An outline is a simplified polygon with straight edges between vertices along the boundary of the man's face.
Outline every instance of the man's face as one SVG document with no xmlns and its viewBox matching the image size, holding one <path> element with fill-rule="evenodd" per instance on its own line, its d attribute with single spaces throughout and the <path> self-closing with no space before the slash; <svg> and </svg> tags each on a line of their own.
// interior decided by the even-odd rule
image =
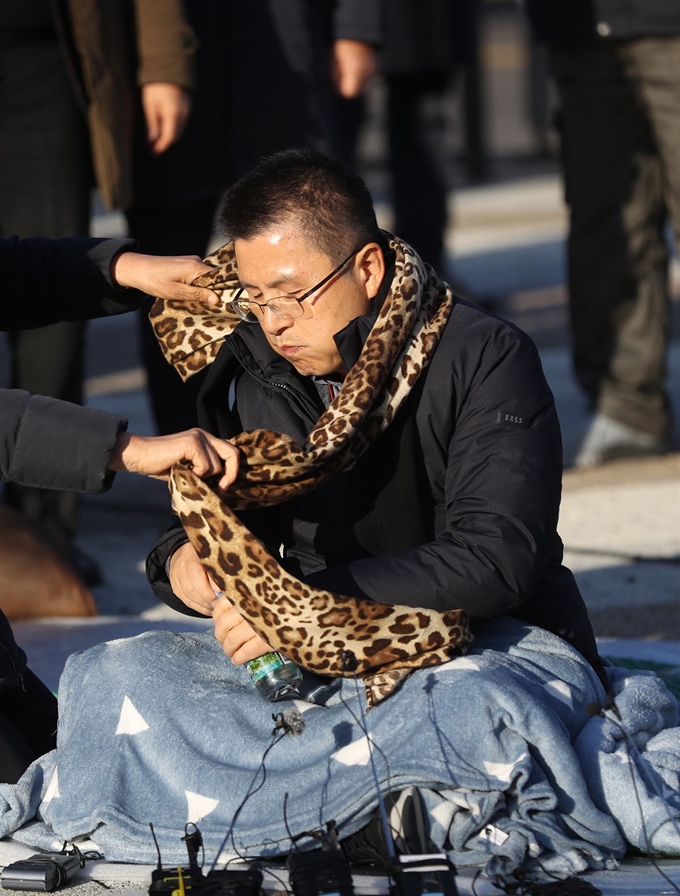
<svg viewBox="0 0 680 896">
<path fill-rule="evenodd" d="M 269 343 L 276 352 L 288 360 L 300 374 L 307 376 L 345 375 L 345 370 L 333 337 L 354 319 L 368 312 L 385 270 L 381 250 L 375 243 L 361 249 L 333 278 L 302 302 L 303 315 L 292 320 L 284 320 L 268 308 L 255 309 L 259 323 Z M 300 297 L 330 273 L 338 263 L 311 245 L 303 238 L 296 224 L 289 223 L 274 226 L 264 234 L 248 240 L 236 239 L 234 245 L 240 280 L 252 301 L 260 303 L 286 295 Z"/>
</svg>

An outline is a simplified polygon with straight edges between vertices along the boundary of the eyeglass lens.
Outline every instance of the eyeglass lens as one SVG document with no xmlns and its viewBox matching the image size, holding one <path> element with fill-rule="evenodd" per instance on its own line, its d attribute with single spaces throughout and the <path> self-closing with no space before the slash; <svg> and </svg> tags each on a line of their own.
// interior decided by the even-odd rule
<svg viewBox="0 0 680 896">
<path fill-rule="evenodd" d="M 245 321 L 254 322 L 264 315 L 264 309 L 268 308 L 281 319 L 290 320 L 300 317 L 304 312 L 301 302 L 308 298 L 317 290 L 334 277 L 360 250 L 357 248 L 346 258 L 329 274 L 299 298 L 292 296 L 282 296 L 273 298 L 263 303 L 257 302 L 249 297 L 245 289 L 241 290 L 231 304 L 234 311 Z"/>
</svg>

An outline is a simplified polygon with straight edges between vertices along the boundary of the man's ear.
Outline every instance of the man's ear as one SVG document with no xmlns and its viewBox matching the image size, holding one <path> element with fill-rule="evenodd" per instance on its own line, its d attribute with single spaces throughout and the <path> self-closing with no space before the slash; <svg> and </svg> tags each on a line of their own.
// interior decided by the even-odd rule
<svg viewBox="0 0 680 896">
<path fill-rule="evenodd" d="M 386 270 L 386 265 L 383 251 L 379 244 L 374 241 L 365 245 L 357 254 L 356 269 L 366 291 L 367 297 L 372 300 L 377 294 L 383 281 Z"/>
</svg>

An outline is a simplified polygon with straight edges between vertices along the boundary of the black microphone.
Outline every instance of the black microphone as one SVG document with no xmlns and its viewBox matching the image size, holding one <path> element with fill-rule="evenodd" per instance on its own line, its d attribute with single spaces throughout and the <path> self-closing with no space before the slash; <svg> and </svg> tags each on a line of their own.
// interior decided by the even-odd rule
<svg viewBox="0 0 680 896">
<path fill-rule="evenodd" d="M 272 733 L 275 734 L 279 729 L 286 734 L 297 736 L 301 734 L 305 727 L 305 722 L 302 714 L 297 707 L 292 706 L 282 712 L 277 714 L 273 714 L 272 718 L 275 722 L 275 726 Z"/>
</svg>

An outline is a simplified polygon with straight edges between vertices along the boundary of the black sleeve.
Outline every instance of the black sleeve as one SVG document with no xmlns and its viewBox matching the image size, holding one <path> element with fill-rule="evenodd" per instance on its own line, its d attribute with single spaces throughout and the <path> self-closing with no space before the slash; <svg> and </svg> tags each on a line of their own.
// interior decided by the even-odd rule
<svg viewBox="0 0 680 896">
<path fill-rule="evenodd" d="M 177 522 L 163 534 L 147 558 L 146 567 L 147 578 L 156 596 L 174 610 L 193 617 L 206 618 L 204 615 L 186 606 L 172 591 L 166 572 L 166 564 L 174 552 L 183 544 L 189 540 L 181 524 Z"/>
<path fill-rule="evenodd" d="M 14 237 L 0 240 L 0 329 L 4 330 L 37 328 L 62 321 L 83 320 L 124 312 L 138 308 L 144 295 L 136 290 L 119 288 L 112 282 L 110 270 L 113 259 L 122 251 L 136 250 L 138 244 L 132 240 L 73 238 L 54 240 L 37 238 L 21 240 Z"/>
<path fill-rule="evenodd" d="M 127 428 L 127 420 L 106 412 L 43 396 L 33 396 L 21 390 L 0 390 L 0 479 L 27 486 L 86 492 L 102 492 L 110 487 L 115 474 L 108 470 L 109 459 L 119 433 Z"/>
<path fill-rule="evenodd" d="M 459 608 L 478 618 L 506 613 L 526 600 L 537 585 L 558 545 L 556 530 L 561 488 L 562 458 L 560 433 L 552 395 L 544 377 L 537 351 L 529 339 L 511 337 L 493 341 L 460 404 L 452 434 L 442 449 L 447 451 L 445 490 L 446 509 L 444 522 L 435 539 L 423 545 L 331 567 L 307 578 L 311 584 L 348 595 L 440 610 Z M 506 412 L 521 422 L 504 421 Z M 449 394 L 443 382 L 440 392 Z M 444 414 L 441 406 L 433 414 Z"/>
<path fill-rule="evenodd" d="M 384 37 L 383 6 L 383 0 L 335 0 L 333 11 L 333 39 L 347 39 L 360 41 L 378 46 L 382 44 Z"/>
</svg>

